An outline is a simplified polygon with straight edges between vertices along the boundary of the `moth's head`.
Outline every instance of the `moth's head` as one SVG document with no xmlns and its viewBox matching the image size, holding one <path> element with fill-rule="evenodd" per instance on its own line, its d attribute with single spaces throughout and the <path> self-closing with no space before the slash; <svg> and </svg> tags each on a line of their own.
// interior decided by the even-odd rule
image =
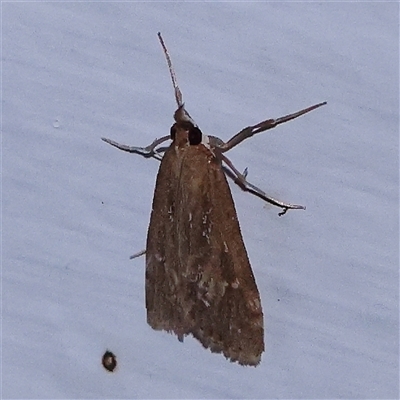
<svg viewBox="0 0 400 400">
<path fill-rule="evenodd" d="M 203 139 L 203 135 L 201 131 L 197 125 L 186 110 L 185 111 L 184 105 L 181 105 L 174 114 L 174 118 L 176 122 L 172 126 L 170 132 L 170 137 L 178 146 L 187 144 L 192 145 L 197 145 L 201 143 Z"/>
</svg>

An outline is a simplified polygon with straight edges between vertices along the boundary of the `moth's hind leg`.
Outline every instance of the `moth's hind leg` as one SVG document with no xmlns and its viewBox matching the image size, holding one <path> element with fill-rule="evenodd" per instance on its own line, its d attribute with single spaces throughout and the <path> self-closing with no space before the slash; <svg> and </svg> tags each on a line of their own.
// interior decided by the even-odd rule
<svg viewBox="0 0 400 400">
<path fill-rule="evenodd" d="M 303 210 L 307 208 L 301 205 L 297 205 L 283 202 L 272 197 L 266 194 L 266 193 L 256 186 L 247 181 L 247 167 L 243 174 L 238 171 L 230 160 L 226 156 L 219 152 L 218 156 L 230 169 L 224 167 L 225 171 L 242 190 L 250 193 L 275 206 L 282 208 L 282 211 L 277 215 L 281 216 L 285 214 L 289 209 L 301 209 Z"/>
</svg>

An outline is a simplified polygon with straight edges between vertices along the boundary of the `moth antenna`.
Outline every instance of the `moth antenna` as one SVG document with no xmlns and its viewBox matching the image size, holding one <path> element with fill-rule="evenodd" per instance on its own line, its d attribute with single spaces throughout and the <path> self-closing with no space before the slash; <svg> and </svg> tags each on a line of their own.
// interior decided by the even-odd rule
<svg viewBox="0 0 400 400">
<path fill-rule="evenodd" d="M 182 95 L 178 85 L 175 72 L 173 67 L 172 64 L 170 56 L 160 32 L 158 32 L 158 37 L 164 52 L 168 66 L 172 82 L 174 88 L 176 101 L 178 106 L 179 107 L 183 106 Z"/>
</svg>

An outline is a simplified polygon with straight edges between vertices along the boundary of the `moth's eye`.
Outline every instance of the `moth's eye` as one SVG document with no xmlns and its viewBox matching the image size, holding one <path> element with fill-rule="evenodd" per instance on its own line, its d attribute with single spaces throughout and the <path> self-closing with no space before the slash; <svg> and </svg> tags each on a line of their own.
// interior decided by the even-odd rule
<svg viewBox="0 0 400 400">
<path fill-rule="evenodd" d="M 188 134 L 190 146 L 191 145 L 197 145 L 201 143 L 202 139 L 202 134 L 201 130 L 197 127 L 192 126 L 189 131 L 189 136 Z"/>
<path fill-rule="evenodd" d="M 174 140 L 175 139 L 176 129 L 175 124 L 173 125 L 172 126 L 170 130 L 170 136 L 171 140 Z"/>
</svg>

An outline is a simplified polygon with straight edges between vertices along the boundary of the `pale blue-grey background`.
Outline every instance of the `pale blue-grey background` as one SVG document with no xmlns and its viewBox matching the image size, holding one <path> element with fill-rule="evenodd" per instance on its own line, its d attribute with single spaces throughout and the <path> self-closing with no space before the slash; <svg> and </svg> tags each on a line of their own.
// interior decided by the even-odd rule
<svg viewBox="0 0 400 400">
<path fill-rule="evenodd" d="M 4 398 L 98 398 L 396 398 L 399 394 L 399 309 L 399 162 L 398 4 L 394 2 L 249 3 L 79 2 L 2 2 L 2 296 L 2 394 Z M 102 135 L 130 145 L 145 145 L 169 132 L 175 101 L 163 53 L 156 37 L 161 30 L 172 57 L 187 108 L 203 131 L 227 139 L 245 126 L 326 100 L 328 105 L 306 116 L 246 141 L 228 154 L 239 170 L 249 167 L 249 180 L 279 199 L 306 205 L 308 210 L 291 212 L 279 219 L 277 211 L 231 184 L 245 241 L 261 295 L 265 317 L 266 350 L 259 368 L 243 368 L 205 350 L 191 337 L 182 344 L 172 335 L 153 331 L 146 323 L 144 300 L 144 258 L 130 261 L 128 256 L 144 247 L 158 162 L 118 151 L 99 140 Z M 119 368 L 114 374 L 107 374 L 99 362 L 107 347 L 118 356 Z"/>
</svg>

